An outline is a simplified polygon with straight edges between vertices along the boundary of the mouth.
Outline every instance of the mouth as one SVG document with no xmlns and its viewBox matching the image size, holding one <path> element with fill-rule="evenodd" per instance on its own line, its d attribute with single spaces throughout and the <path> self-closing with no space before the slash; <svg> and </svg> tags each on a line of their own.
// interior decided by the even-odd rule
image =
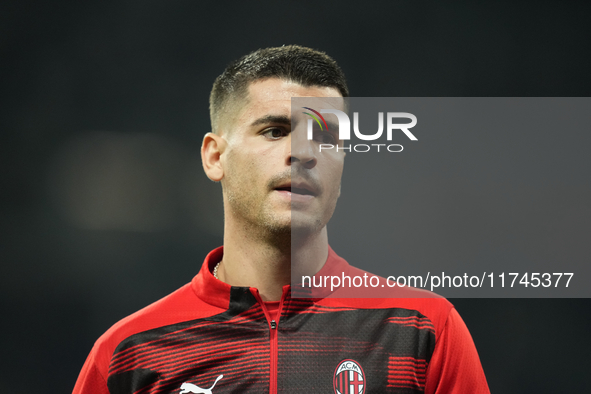
<svg viewBox="0 0 591 394">
<path fill-rule="evenodd" d="M 310 187 L 306 185 L 302 184 L 303 185 L 287 185 L 278 187 L 274 190 L 289 192 L 293 194 L 303 195 L 316 196 L 316 194 L 314 190 Z"/>
</svg>

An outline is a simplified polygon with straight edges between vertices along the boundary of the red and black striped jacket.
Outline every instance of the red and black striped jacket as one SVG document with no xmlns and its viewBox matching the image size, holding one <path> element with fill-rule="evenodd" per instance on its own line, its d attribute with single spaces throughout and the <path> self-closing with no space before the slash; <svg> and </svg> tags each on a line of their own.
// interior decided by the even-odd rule
<svg viewBox="0 0 591 394">
<path fill-rule="evenodd" d="M 95 344 L 80 374 L 73 394 L 190 393 L 220 394 L 227 393 L 325 393 L 348 394 L 391 393 L 484 393 L 489 392 L 476 350 L 467 328 L 451 304 L 443 298 L 412 288 L 404 289 L 404 298 L 348 298 L 296 299 L 291 297 L 290 286 L 285 286 L 276 319 L 269 311 L 254 288 L 232 287 L 214 278 L 211 270 L 223 256 L 223 248 L 218 248 L 208 255 L 199 274 L 188 284 L 166 297 L 115 324 Z M 331 250 L 326 264 L 319 274 L 342 271 L 348 275 L 363 275 L 364 271 L 355 269 Z"/>
</svg>

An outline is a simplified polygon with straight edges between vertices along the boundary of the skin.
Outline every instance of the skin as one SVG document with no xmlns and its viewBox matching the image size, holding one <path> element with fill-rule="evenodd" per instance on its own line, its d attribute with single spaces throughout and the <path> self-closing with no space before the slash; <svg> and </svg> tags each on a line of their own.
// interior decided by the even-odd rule
<svg viewBox="0 0 591 394">
<path fill-rule="evenodd" d="M 296 129 L 291 131 L 291 97 L 317 97 L 321 104 L 324 97 L 341 97 L 337 89 L 317 86 L 305 87 L 293 82 L 275 78 L 251 82 L 246 101 L 223 127 L 215 133 L 208 133 L 204 138 L 201 151 L 204 171 L 211 180 L 222 183 L 225 215 L 224 240 L 224 257 L 218 269 L 219 279 L 233 286 L 257 287 L 263 301 L 280 301 L 283 286 L 291 283 L 292 259 L 305 262 L 296 272 L 317 273 L 325 263 L 328 255 L 328 242 L 326 226 L 334 210 L 339 194 L 345 154 L 334 150 L 319 152 L 318 145 L 334 137 L 327 135 L 315 136 L 313 140 L 306 140 L 306 116 L 297 114 L 295 119 Z M 290 186 L 301 186 L 312 191 L 312 195 L 292 193 L 280 188 Z M 326 100 L 326 105 L 334 108 L 334 100 Z"/>
</svg>

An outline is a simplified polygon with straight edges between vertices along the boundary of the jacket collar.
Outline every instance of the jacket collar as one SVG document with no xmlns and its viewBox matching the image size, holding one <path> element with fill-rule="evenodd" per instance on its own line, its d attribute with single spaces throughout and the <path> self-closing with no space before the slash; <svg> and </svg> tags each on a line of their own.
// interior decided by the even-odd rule
<svg viewBox="0 0 591 394">
<path fill-rule="evenodd" d="M 248 296 L 258 294 L 258 290 L 254 288 L 242 287 L 234 287 L 215 278 L 212 273 L 216 264 L 222 260 L 223 256 L 223 246 L 220 246 L 209 253 L 206 257 L 200 271 L 193 279 L 191 285 L 197 297 L 209 304 L 225 309 L 229 308 L 231 299 L 238 294 L 248 294 Z M 335 275 L 339 275 L 343 272 L 348 272 L 351 267 L 345 260 L 337 255 L 329 245 L 328 257 L 326 263 L 315 276 Z M 329 288 L 322 291 L 315 289 L 313 298 L 323 298 L 327 296 L 331 293 Z M 299 287 L 295 292 L 294 297 L 299 294 L 301 297 L 310 298 L 309 292 Z M 287 284 L 284 288 L 284 294 L 289 294 L 291 286 Z"/>
</svg>

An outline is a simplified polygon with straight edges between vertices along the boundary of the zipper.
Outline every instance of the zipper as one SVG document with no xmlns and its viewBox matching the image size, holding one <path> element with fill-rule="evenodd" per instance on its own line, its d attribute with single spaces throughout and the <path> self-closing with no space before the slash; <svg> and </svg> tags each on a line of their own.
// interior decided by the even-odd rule
<svg viewBox="0 0 591 394">
<path fill-rule="evenodd" d="M 277 386 L 278 352 L 277 327 L 277 324 L 274 319 L 270 323 L 270 348 L 271 352 L 270 357 L 270 394 L 277 394 Z"/>
<path fill-rule="evenodd" d="M 289 289 L 284 288 L 277 313 L 278 321 L 271 319 L 270 315 L 266 307 L 259 294 L 258 289 L 253 289 L 255 297 L 260 304 L 263 310 L 269 326 L 270 352 L 270 379 L 269 394 L 277 394 L 278 366 L 278 325 L 281 317 L 281 313 L 286 295 Z"/>
</svg>

